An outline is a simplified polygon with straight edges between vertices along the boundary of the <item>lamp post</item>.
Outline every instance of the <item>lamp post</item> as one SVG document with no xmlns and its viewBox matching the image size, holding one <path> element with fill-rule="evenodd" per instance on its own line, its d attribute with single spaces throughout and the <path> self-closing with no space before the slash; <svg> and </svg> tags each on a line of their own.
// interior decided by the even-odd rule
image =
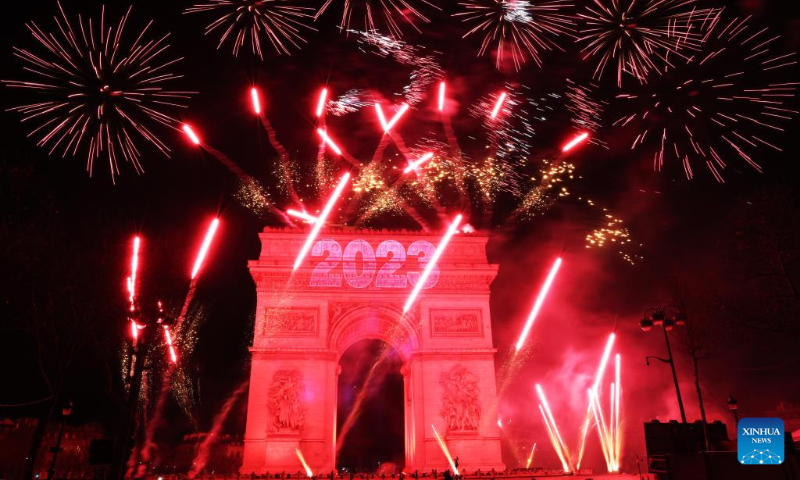
<svg viewBox="0 0 800 480">
<path fill-rule="evenodd" d="M 662 327 L 667 348 L 668 355 L 667 359 L 655 356 L 650 356 L 646 357 L 646 362 L 649 367 L 649 359 L 653 358 L 670 365 L 675 388 L 681 417 L 683 423 L 687 423 L 685 411 L 675 366 L 668 334 L 667 332 L 672 330 L 676 324 L 681 324 L 685 323 L 685 315 L 681 315 L 679 319 L 677 314 L 675 318 L 667 318 L 664 309 L 657 306 L 646 311 L 643 318 L 639 323 L 641 329 L 646 332 L 652 329 L 653 325 Z"/>
<path fill-rule="evenodd" d="M 49 468 L 47 476 L 47 480 L 52 480 L 54 475 L 58 454 L 61 449 L 61 443 L 63 435 L 63 432 L 67 417 L 71 414 L 72 406 L 71 399 L 62 409 L 62 419 L 57 436 L 55 447 L 51 448 L 53 455 L 50 467 Z"/>
<path fill-rule="evenodd" d="M 736 425 L 737 424 L 738 425 L 739 418 L 738 413 L 738 404 L 736 400 L 731 393 L 727 401 L 728 407 L 734 417 Z"/>
</svg>

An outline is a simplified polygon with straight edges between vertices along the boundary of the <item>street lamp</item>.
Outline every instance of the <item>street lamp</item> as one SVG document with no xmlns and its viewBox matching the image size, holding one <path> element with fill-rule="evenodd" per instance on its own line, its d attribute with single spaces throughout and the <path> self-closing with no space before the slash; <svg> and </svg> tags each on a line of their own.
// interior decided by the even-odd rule
<svg viewBox="0 0 800 480">
<path fill-rule="evenodd" d="M 734 417 L 736 425 L 737 424 L 738 425 L 739 418 L 738 413 L 738 404 L 736 400 L 731 393 L 727 401 L 728 407 Z"/>
<path fill-rule="evenodd" d="M 61 448 L 60 448 L 63 435 L 63 432 L 67 417 L 71 414 L 72 406 L 71 399 L 62 409 L 62 418 L 57 437 L 55 447 L 51 448 L 53 455 L 50 467 L 48 471 L 47 478 L 48 480 L 52 480 L 56 465 L 58 454 L 60 452 Z"/>
<path fill-rule="evenodd" d="M 675 388 L 679 406 L 682 422 L 687 423 L 685 411 L 683 403 L 669 339 L 667 332 L 673 329 L 676 323 L 680 322 L 685 325 L 686 315 L 680 312 L 673 318 L 667 318 L 664 308 L 657 306 L 645 311 L 643 318 L 639 323 L 641 329 L 646 332 L 651 330 L 655 326 L 660 326 L 663 330 L 669 358 L 665 359 L 657 356 L 646 356 L 646 363 L 649 367 L 649 360 L 653 358 L 670 365 Z"/>
</svg>

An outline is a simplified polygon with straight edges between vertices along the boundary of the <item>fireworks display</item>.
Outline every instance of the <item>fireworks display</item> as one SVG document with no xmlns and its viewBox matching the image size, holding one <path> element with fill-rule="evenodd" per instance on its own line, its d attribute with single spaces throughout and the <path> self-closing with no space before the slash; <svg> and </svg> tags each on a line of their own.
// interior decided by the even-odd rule
<svg viewBox="0 0 800 480">
<path fill-rule="evenodd" d="M 263 59 L 262 41 L 266 40 L 279 54 L 291 54 L 291 48 L 298 49 L 306 42 L 301 33 L 314 29 L 308 24 L 313 17 L 313 8 L 296 5 L 293 0 L 209 0 L 204 3 L 198 3 L 186 9 L 186 13 L 197 13 L 210 12 L 218 17 L 205 27 L 205 35 L 220 31 L 218 50 L 227 42 L 232 44 L 233 55 L 238 56 L 240 49 L 249 41 L 253 54 Z"/>
<path fill-rule="evenodd" d="M 521 333 L 515 345 L 515 350 L 518 351 L 522 348 L 545 299 L 562 263 L 562 259 L 560 257 L 555 260 L 538 295 Z"/>
<path fill-rule="evenodd" d="M 437 10 L 435 3 L 424 0 L 326 0 L 314 16 L 315 20 L 325 13 L 334 2 L 342 3 L 342 13 L 339 28 L 344 30 L 359 29 L 374 31 L 386 30 L 388 34 L 394 37 L 402 36 L 401 24 L 406 24 L 418 32 L 420 31 L 414 21 L 427 23 L 431 21 L 422 13 L 421 8 L 430 7 Z M 361 16 L 360 24 L 353 25 L 353 21 L 359 22 Z"/>
<path fill-rule="evenodd" d="M 751 26 L 747 18 L 725 19 L 724 12 L 718 11 L 705 22 L 700 33 L 703 41 L 696 52 L 687 58 L 676 57 L 664 65 L 664 72 L 647 83 L 618 94 L 619 103 L 629 111 L 614 122 L 615 126 L 636 131 L 631 149 L 647 151 L 655 170 L 660 171 L 668 161 L 679 162 L 687 179 L 693 178 L 698 167 L 705 167 L 716 181 L 724 182 L 723 174 L 732 159 L 742 162 L 758 172 L 762 170 L 759 151 L 763 149 L 775 152 L 783 151 L 776 140 L 797 116 L 798 110 L 791 105 L 796 96 L 800 83 L 790 76 L 797 61 L 796 53 L 779 53 L 771 50 L 780 38 L 767 29 Z"/>
<path fill-rule="evenodd" d="M 63 156 L 85 153 L 87 157 L 87 171 L 92 174 L 95 161 L 103 157 L 107 160 L 112 179 L 119 174 L 119 160 L 130 162 L 137 172 L 142 172 L 140 142 L 145 141 L 167 156 L 170 151 L 153 126 L 174 127 L 178 124 L 174 111 L 185 106 L 192 93 L 167 88 L 182 76 L 169 70 L 182 59 L 167 57 L 169 34 L 150 40 L 151 21 L 135 36 L 126 34 L 125 28 L 130 19 L 131 8 L 114 24 L 106 25 L 105 8 L 101 10 L 99 21 L 79 16 L 76 23 L 71 22 L 59 2 L 60 17 L 54 17 L 56 32 L 50 33 L 31 21 L 26 27 L 36 42 L 38 50 L 14 47 L 14 55 L 23 62 L 27 80 L 2 80 L 9 87 L 27 90 L 36 95 L 36 101 L 10 109 L 21 114 L 23 122 L 36 125 L 29 134 L 39 139 L 37 144 L 48 149 L 51 154 L 60 149 Z"/>
<path fill-rule="evenodd" d="M 381 228 L 388 220 L 398 220 L 392 228 L 415 228 L 438 237 L 436 249 L 418 256 L 418 270 L 406 272 L 412 287 L 404 301 L 401 319 L 412 321 L 411 313 L 455 234 L 537 222 L 556 202 L 570 203 L 584 214 L 572 239 L 560 239 L 564 256 L 579 249 L 581 256 L 611 250 L 633 266 L 643 258 L 623 216 L 595 203 L 587 192 L 611 195 L 606 175 L 618 175 L 591 155 L 623 145 L 626 156 L 646 158 L 656 172 L 673 168 L 691 181 L 701 171 L 720 184 L 741 165 L 761 173 L 766 154 L 782 153 L 781 138 L 797 123 L 797 54 L 781 50 L 780 36 L 722 8 L 708 8 L 696 0 L 462 0 L 442 11 L 434 0 L 324 0 L 319 9 L 297 0 L 196 0 L 184 13 L 210 18 L 204 32 L 237 57 L 243 47 L 263 61 L 272 55 L 290 55 L 310 43 L 315 21 L 334 14 L 341 34 L 330 33 L 370 59 L 344 66 L 330 55 L 297 75 L 310 74 L 285 103 L 300 105 L 302 121 L 290 126 L 277 110 L 276 78 L 266 79 L 252 66 L 246 80 L 234 86 L 245 100 L 249 119 L 256 127 L 253 145 L 267 145 L 257 151 L 257 165 L 238 161 L 205 142 L 215 138 L 208 115 L 204 124 L 195 111 L 191 124 L 180 118 L 194 92 L 174 89 L 182 75 L 173 71 L 183 58 L 171 55 L 170 34 L 155 35 L 153 21 L 128 34 L 135 22 L 130 9 L 118 21 L 108 22 L 104 7 L 97 19 L 79 15 L 72 21 L 60 4 L 50 31 L 33 22 L 26 24 L 33 48 L 14 48 L 13 54 L 23 64 L 21 78 L 2 81 L 7 86 L 33 98 L 9 109 L 19 115 L 30 136 L 50 154 L 87 157 L 87 170 L 91 176 L 97 159 L 107 161 L 113 182 L 120 173 L 120 162 L 130 163 L 138 174 L 148 148 L 170 155 L 161 130 L 186 143 L 193 158 L 207 160 L 211 156 L 238 181 L 227 193 L 266 224 L 301 229 L 307 234 L 292 266 L 292 279 L 304 278 L 319 254 L 317 242 L 327 227 Z M 211 248 L 220 220 L 212 219 L 169 317 L 161 302 L 142 302 L 140 237 L 132 238 L 124 286 L 127 313 L 121 367 L 129 389 L 134 370 L 141 368 L 140 410 L 147 421 L 138 427 L 146 434 L 138 448 L 138 469 L 148 469 L 154 462 L 156 430 L 162 426 L 170 393 L 193 423 L 198 384 L 187 366 L 198 340 L 198 328 L 207 314 L 194 300 L 198 281 Z M 576 379 L 573 389 L 582 392 L 575 426 L 560 414 L 565 402 L 545 393 L 544 377 L 534 386 L 541 416 L 541 438 L 527 438 L 516 445 L 533 445 L 519 464 L 531 468 L 537 443 L 548 441 L 565 473 L 579 472 L 587 450 L 599 446 L 608 473 L 622 471 L 624 411 L 621 356 L 615 350 L 616 334 L 609 335 L 591 384 Z M 502 370 L 498 399 L 508 392 L 531 352 L 533 326 L 562 267 L 562 257 L 554 259 Z M 461 56 L 402 38 L 405 27 L 421 33 L 421 25 L 448 19 L 453 29 L 437 31 L 439 43 L 480 41 L 477 57 L 492 56 L 498 73 L 488 64 L 483 71 L 452 65 Z M 554 74 L 555 79 L 510 78 L 512 69 L 545 68 L 546 52 L 566 53 L 560 66 L 571 76 L 580 75 L 579 56 L 593 73 L 577 80 Z M 247 385 L 242 383 L 225 404 L 212 429 L 216 436 Z M 200 474 L 207 465 L 213 440 L 210 433 L 197 455 L 190 477 Z M 434 438 L 454 473 L 459 475 L 445 437 L 431 425 Z M 337 455 L 356 417 L 348 418 L 337 440 Z M 490 412 L 506 435 L 513 428 L 498 411 Z M 392 64 L 405 73 L 375 73 L 375 65 Z M 315 476 L 299 448 L 294 451 L 307 476 Z M 579 427 L 576 443 L 570 446 L 569 428 Z M 578 65 L 564 66 L 572 52 Z"/>
<path fill-rule="evenodd" d="M 585 22 L 578 39 L 585 44 L 583 51 L 587 57 L 596 58 L 597 65 L 594 74 L 595 79 L 600 79 L 609 65 L 614 64 L 618 86 L 622 85 L 623 75 L 629 75 L 644 83 L 651 72 L 662 72 L 662 65 L 669 56 L 686 58 L 692 53 L 683 53 L 684 50 L 692 51 L 697 49 L 702 40 L 697 29 L 715 13 L 714 9 L 698 8 L 696 0 L 593 0 L 586 3 L 585 11 L 578 16 Z"/>
<path fill-rule="evenodd" d="M 505 56 L 510 53 L 515 69 L 519 70 L 530 58 L 538 65 L 542 65 L 541 51 L 561 50 L 556 41 L 560 35 L 574 35 L 575 21 L 568 11 L 573 5 L 570 0 L 469 0 L 458 3 L 465 11 L 454 14 L 472 27 L 465 33 L 464 38 L 474 34 L 484 35 L 478 55 L 483 55 L 494 48 L 497 68 L 500 68 Z"/>
</svg>

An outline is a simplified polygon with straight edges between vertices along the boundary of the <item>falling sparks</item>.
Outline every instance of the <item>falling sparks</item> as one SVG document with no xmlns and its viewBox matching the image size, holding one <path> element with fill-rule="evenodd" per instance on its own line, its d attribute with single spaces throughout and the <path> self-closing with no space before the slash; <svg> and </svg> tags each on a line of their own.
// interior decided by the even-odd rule
<svg viewBox="0 0 800 480">
<path fill-rule="evenodd" d="M 130 20 L 131 6 L 116 25 L 105 26 L 105 8 L 101 9 L 100 22 L 78 16 L 77 26 L 70 21 L 59 2 L 60 17 L 54 17 L 56 33 L 49 33 L 32 22 L 26 25 L 41 51 L 13 47 L 14 55 L 25 64 L 24 70 L 31 78 L 24 80 L 2 80 L 8 87 L 26 90 L 43 98 L 9 109 L 21 113 L 23 122 L 38 123 L 29 135 L 39 137 L 37 145 L 48 149 L 49 155 L 60 149 L 63 157 L 86 152 L 87 170 L 91 176 L 96 160 L 106 157 L 113 180 L 119 172 L 119 159 L 131 163 L 137 172 L 143 171 L 140 159 L 142 152 L 137 142 L 142 139 L 168 157 L 169 149 L 156 133 L 153 124 L 175 128 L 179 122 L 173 112 L 182 108 L 194 92 L 172 90 L 168 87 L 182 76 L 169 70 L 182 59 L 166 58 L 168 34 L 152 40 L 149 36 L 150 21 L 130 42 L 124 30 Z"/>
<path fill-rule="evenodd" d="M 440 80 L 443 74 L 442 69 L 433 55 L 425 55 L 422 47 L 410 45 L 394 38 L 379 34 L 373 31 L 347 31 L 358 36 L 357 41 L 363 46 L 365 51 L 371 52 L 381 57 L 390 57 L 400 65 L 411 67 L 409 75 L 409 83 L 403 87 L 403 98 L 408 105 L 413 107 L 421 103 L 428 93 L 430 85 Z"/>
<path fill-rule="evenodd" d="M 293 267 L 293 271 L 297 269 L 302 263 L 310 248 L 330 214 L 336 202 L 349 182 L 350 177 L 350 173 L 346 172 L 342 176 L 339 182 L 331 195 L 322 211 L 315 221 L 312 228 L 295 261 Z"/>
<path fill-rule="evenodd" d="M 562 259 L 559 257 L 554 262 L 543 285 L 542 286 L 524 326 L 522 331 L 515 345 L 515 350 L 518 352 L 524 344 L 536 319 L 546 297 L 562 263 Z"/>
<path fill-rule="evenodd" d="M 191 274 L 191 279 L 195 279 L 197 276 L 203 264 L 208 252 L 216 232 L 219 225 L 219 219 L 215 218 L 211 223 L 208 229 L 197 255 Z"/>
<path fill-rule="evenodd" d="M 695 177 L 697 166 L 703 166 L 717 182 L 724 183 L 723 173 L 729 166 L 729 156 L 743 162 L 759 173 L 763 168 L 756 158 L 761 150 L 780 152 L 779 138 L 799 113 L 794 103 L 800 83 L 786 76 L 794 75 L 790 67 L 797 64 L 796 52 L 785 54 L 771 51 L 781 37 L 771 34 L 768 29 L 749 26 L 747 17 L 723 20 L 722 12 L 718 12 L 702 26 L 702 43 L 690 58 L 673 58 L 664 66 L 665 74 L 654 78 L 646 84 L 628 88 L 617 96 L 620 105 L 628 112 L 613 123 L 615 127 L 634 129 L 636 134 L 630 148 L 651 151 L 654 171 L 661 171 L 668 160 L 679 163 L 687 180 Z"/>
<path fill-rule="evenodd" d="M 477 55 L 482 56 L 491 48 L 495 48 L 496 65 L 498 69 L 502 66 L 505 54 L 509 50 L 514 67 L 517 71 L 531 58 L 538 66 L 542 65 L 542 51 L 561 50 L 556 41 L 561 35 L 574 36 L 575 21 L 567 11 L 574 5 L 568 0 L 465 0 L 458 3 L 465 11 L 454 14 L 473 27 L 465 33 L 464 38 L 474 34 L 482 34 L 483 38 Z"/>
<path fill-rule="evenodd" d="M 445 234 L 440 241 L 434 253 L 430 259 L 426 259 L 426 267 L 416 282 L 415 286 L 404 305 L 403 310 L 404 314 L 408 312 L 415 301 L 421 290 L 427 281 L 433 269 L 446 248 L 451 238 L 458 230 L 459 225 L 462 219 L 462 215 L 458 214 L 452 221 Z"/>
<path fill-rule="evenodd" d="M 222 31 L 217 48 L 220 49 L 229 39 L 232 44 L 232 54 L 237 57 L 241 48 L 249 40 L 253 54 L 258 56 L 263 60 L 262 42 L 265 38 L 277 53 L 290 55 L 292 48 L 299 49 L 306 41 L 302 35 L 304 31 L 316 30 L 306 23 L 312 19 L 313 8 L 298 6 L 291 0 L 208 0 L 204 3 L 198 3 L 186 9 L 184 13 L 203 13 L 208 12 L 218 15 L 216 19 L 206 26 L 204 34 L 208 35 L 216 31 Z"/>
</svg>

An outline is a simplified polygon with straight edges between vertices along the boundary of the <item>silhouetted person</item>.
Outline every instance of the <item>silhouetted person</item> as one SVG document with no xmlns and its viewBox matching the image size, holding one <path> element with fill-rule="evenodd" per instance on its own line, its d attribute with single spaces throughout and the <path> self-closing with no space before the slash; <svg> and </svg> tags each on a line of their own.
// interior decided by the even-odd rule
<svg viewBox="0 0 800 480">
<path fill-rule="evenodd" d="M 446 469 L 443 474 L 443 476 L 444 480 L 453 480 L 453 477 L 449 469 Z"/>
<path fill-rule="evenodd" d="M 455 470 L 458 470 L 459 464 L 459 457 L 457 456 L 454 460 L 454 464 Z"/>
</svg>

